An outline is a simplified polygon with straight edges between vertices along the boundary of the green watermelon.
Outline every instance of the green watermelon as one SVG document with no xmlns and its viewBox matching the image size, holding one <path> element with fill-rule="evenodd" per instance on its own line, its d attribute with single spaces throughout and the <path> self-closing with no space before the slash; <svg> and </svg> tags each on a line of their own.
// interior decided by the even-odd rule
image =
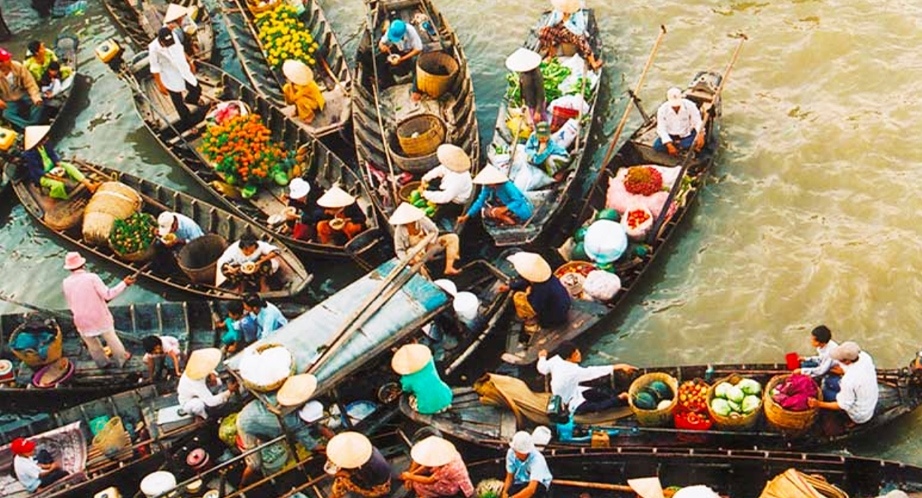
<svg viewBox="0 0 922 498">
<path fill-rule="evenodd" d="M 583 242 L 585 238 L 585 235 L 588 230 L 588 227 L 584 226 L 576 230 L 573 236 L 573 238 L 574 242 L 579 243 Z"/>
<path fill-rule="evenodd" d="M 652 394 L 642 389 L 635 397 L 633 401 L 635 406 L 640 409 L 647 410 L 653 410 L 657 407 L 657 402 Z"/>
<path fill-rule="evenodd" d="M 671 388 L 664 382 L 657 380 L 649 384 L 647 388 L 654 393 L 658 401 L 667 400 L 671 400 L 674 395 Z"/>
<path fill-rule="evenodd" d="M 607 208 L 598 212 L 597 217 L 596 215 L 596 220 L 608 220 L 616 222 L 620 222 L 620 215 L 615 209 Z"/>
<path fill-rule="evenodd" d="M 572 261 L 591 261 L 585 250 L 584 243 L 579 241 L 573 248 L 571 252 L 570 259 Z"/>
</svg>

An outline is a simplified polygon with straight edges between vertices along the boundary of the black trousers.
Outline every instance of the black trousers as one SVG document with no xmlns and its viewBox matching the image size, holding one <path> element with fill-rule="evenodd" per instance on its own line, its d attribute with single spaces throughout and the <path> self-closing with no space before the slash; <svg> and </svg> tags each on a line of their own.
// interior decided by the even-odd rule
<svg viewBox="0 0 922 498">
<path fill-rule="evenodd" d="M 201 86 L 197 84 L 193 85 L 185 81 L 185 88 L 188 93 L 184 99 L 181 92 L 176 92 L 169 90 L 170 98 L 181 119 L 181 123 L 185 125 L 190 125 L 191 113 L 186 104 L 197 104 L 201 96 Z"/>
</svg>

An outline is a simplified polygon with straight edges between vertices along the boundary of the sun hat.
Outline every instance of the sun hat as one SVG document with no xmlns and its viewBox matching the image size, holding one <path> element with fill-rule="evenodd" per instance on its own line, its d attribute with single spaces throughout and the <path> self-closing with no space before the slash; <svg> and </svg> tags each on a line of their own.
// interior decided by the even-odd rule
<svg viewBox="0 0 922 498">
<path fill-rule="evenodd" d="M 576 12 L 580 10 L 581 6 L 579 0 L 551 0 L 551 3 L 554 9 L 563 13 L 571 14 Z"/>
<path fill-rule="evenodd" d="M 305 422 L 310 423 L 316 422 L 324 417 L 324 408 L 322 402 L 315 400 L 311 400 L 303 405 L 301 409 L 298 412 L 299 417 Z"/>
<path fill-rule="evenodd" d="M 701 485 L 696 485 L 694 486 L 684 487 L 672 496 L 675 498 L 721 498 L 717 493 L 707 486 Z"/>
<path fill-rule="evenodd" d="M 356 198 L 352 196 L 337 186 L 333 186 L 316 201 L 318 205 L 325 208 L 342 208 L 350 205 L 355 202 Z"/>
<path fill-rule="evenodd" d="M 672 87 L 667 90 L 667 99 L 668 103 L 672 106 L 677 106 L 681 105 L 682 101 L 682 94 L 681 90 L 677 87 Z"/>
<path fill-rule="evenodd" d="M 190 380 L 201 380 L 206 378 L 217 367 L 221 360 L 222 355 L 220 350 L 216 348 L 204 348 L 193 351 L 190 355 L 184 373 Z"/>
<path fill-rule="evenodd" d="M 373 453 L 373 446 L 367 437 L 361 433 L 349 431 L 337 434 L 328 442 L 326 450 L 327 458 L 336 466 L 343 469 L 354 469 L 360 467 L 369 461 Z"/>
<path fill-rule="evenodd" d="M 546 121 L 542 121 L 535 124 L 535 133 L 537 137 L 550 137 L 551 133 L 550 126 Z"/>
<path fill-rule="evenodd" d="M 489 185 L 501 184 L 509 181 L 509 178 L 501 171 L 491 164 L 488 164 L 474 177 L 473 182 L 474 184 Z"/>
<path fill-rule="evenodd" d="M 394 225 L 402 225 L 412 223 L 421 220 L 426 216 L 425 212 L 408 202 L 402 202 L 397 208 L 388 220 L 389 224 Z"/>
<path fill-rule="evenodd" d="M 11 446 L 11 451 L 16 455 L 22 455 L 27 454 L 31 452 L 35 449 L 36 444 L 32 441 L 27 440 L 23 438 L 17 438 L 12 441 Z"/>
<path fill-rule="evenodd" d="M 12 54 L 7 50 L 3 48 L 0 48 L 0 62 L 3 62 L 10 61 L 12 57 Z"/>
<path fill-rule="evenodd" d="M 176 215 L 170 212 L 166 211 L 159 214 L 157 221 L 158 225 L 158 234 L 163 237 L 172 232 L 173 225 L 176 220 Z"/>
<path fill-rule="evenodd" d="M 318 382 L 316 377 L 311 374 L 299 374 L 287 378 L 284 383 L 278 391 L 277 398 L 279 405 L 286 406 L 298 406 L 307 402 L 316 390 Z"/>
<path fill-rule="evenodd" d="M 518 431 L 513 437 L 510 443 L 510 448 L 517 453 L 529 453 L 535 449 L 531 434 L 526 431 Z"/>
<path fill-rule="evenodd" d="M 432 359 L 432 352 L 428 347 L 422 344 L 412 343 L 403 346 L 397 350 L 392 359 L 391 364 L 393 370 L 400 375 L 407 375 L 415 373 L 423 369 Z"/>
<path fill-rule="evenodd" d="M 437 156 L 441 164 L 451 171 L 461 173 L 469 171 L 471 167 L 471 160 L 467 153 L 461 148 L 452 144 L 441 144 L 437 150 Z"/>
<path fill-rule="evenodd" d="M 861 349 L 859 345 L 852 341 L 846 341 L 830 351 L 829 356 L 836 361 L 855 361 L 858 359 Z"/>
<path fill-rule="evenodd" d="M 538 254 L 524 251 L 519 252 L 507 257 L 507 260 L 512 263 L 516 271 L 521 277 L 530 282 L 539 283 L 547 281 L 552 275 L 552 271 L 545 259 Z"/>
<path fill-rule="evenodd" d="M 540 65 L 542 58 L 538 53 L 523 47 L 520 47 L 506 58 L 505 65 L 510 71 L 517 72 L 527 72 L 536 69 Z"/>
<path fill-rule="evenodd" d="M 453 444 L 445 439 L 437 436 L 430 436 L 413 445 L 411 449 L 411 457 L 414 462 L 425 467 L 440 467 L 446 465 L 456 458 L 458 454 L 457 450 Z"/>
<path fill-rule="evenodd" d="M 293 199 L 300 199 L 306 197 L 310 193 L 311 187 L 308 182 L 301 178 L 295 178 L 290 181 L 289 186 L 289 197 Z"/>
<path fill-rule="evenodd" d="M 86 259 L 82 257 L 81 253 L 75 252 L 68 252 L 65 257 L 64 269 L 69 270 L 74 270 L 83 267 L 86 263 Z"/>
<path fill-rule="evenodd" d="M 163 22 L 166 24 L 181 18 L 189 14 L 191 12 L 186 7 L 174 3 L 170 3 L 168 7 L 163 19 Z"/>
<path fill-rule="evenodd" d="M 406 33 L 407 29 L 406 23 L 399 19 L 392 22 L 389 27 L 387 32 L 387 36 L 388 40 L 392 43 L 397 43 L 401 41 Z"/>
<path fill-rule="evenodd" d="M 36 146 L 50 131 L 51 127 L 47 125 L 41 125 L 37 126 L 28 126 L 25 128 L 24 139 L 24 149 L 29 150 Z"/>
<path fill-rule="evenodd" d="M 658 477 L 651 477 L 647 478 L 629 479 L 627 482 L 631 489 L 638 494 L 640 498 L 664 498 L 664 494 L 661 483 Z"/>
<path fill-rule="evenodd" d="M 286 60 L 283 65 L 283 73 L 288 80 L 298 85 L 306 85 L 313 81 L 313 71 L 305 64 L 298 60 Z"/>
</svg>

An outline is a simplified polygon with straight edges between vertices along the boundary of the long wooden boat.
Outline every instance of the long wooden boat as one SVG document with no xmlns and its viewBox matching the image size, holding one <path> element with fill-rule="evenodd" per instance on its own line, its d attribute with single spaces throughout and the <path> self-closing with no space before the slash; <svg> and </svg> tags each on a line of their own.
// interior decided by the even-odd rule
<svg viewBox="0 0 922 498">
<path fill-rule="evenodd" d="M 103 4 L 113 20 L 120 29 L 127 34 L 136 50 L 146 50 L 149 43 L 157 37 L 157 32 L 163 25 L 163 18 L 170 3 L 175 3 L 187 7 L 197 9 L 194 20 L 197 26 L 195 43 L 196 51 L 194 58 L 208 62 L 212 58 L 214 46 L 214 32 L 210 15 L 204 3 L 200 0 L 103 0 Z"/>
<path fill-rule="evenodd" d="M 293 120 L 314 136 L 321 137 L 341 131 L 350 121 L 352 80 L 343 51 L 317 0 L 303 0 L 303 12 L 297 19 L 304 24 L 303 31 L 311 34 L 319 48 L 311 55 L 318 63 L 311 65 L 316 80 L 321 87 L 325 101 L 324 110 L 316 114 L 312 123 L 306 123 L 294 116 Z M 287 107 L 282 89 L 286 81 L 281 69 L 281 64 L 273 65 L 268 62 L 265 48 L 258 37 L 258 31 L 252 11 L 247 7 L 247 0 L 222 0 L 222 6 L 227 32 L 248 81 L 258 93 L 280 108 Z M 277 5 L 287 5 L 285 1 L 275 0 Z M 298 29 L 292 25 L 288 29 Z"/>
<path fill-rule="evenodd" d="M 579 183 L 585 181 L 592 167 L 592 152 L 590 138 L 599 92 L 603 83 L 604 69 L 593 70 L 584 62 L 583 73 L 588 74 L 590 83 L 582 81 L 573 94 L 578 95 L 589 87 L 590 96 L 584 98 L 589 107 L 589 112 L 580 115 L 578 136 L 569 150 L 571 158 L 566 176 L 559 181 L 555 181 L 540 189 L 524 192 L 534 207 L 534 214 L 529 220 L 512 226 L 497 223 L 486 218 L 482 219 L 483 226 L 498 247 L 528 246 L 541 238 L 547 231 L 558 227 L 556 222 L 570 204 Z M 511 107 L 522 106 L 521 102 L 510 102 L 508 91 L 498 111 L 492 143 L 490 149 L 494 151 L 501 151 L 520 161 L 524 158 L 524 143 L 512 138 L 515 131 L 510 131 L 507 122 L 513 115 L 510 111 Z M 583 9 L 573 15 L 586 17 L 586 39 L 597 59 L 601 59 L 603 50 L 602 41 L 593 9 Z M 539 31 L 549 24 L 552 12 L 544 12 L 530 30 L 523 47 L 540 53 L 544 50 L 539 39 Z M 519 149 L 513 153 L 514 147 Z"/>
<path fill-rule="evenodd" d="M 207 233 L 215 233 L 222 236 L 228 243 L 232 243 L 248 232 L 262 238 L 278 247 L 280 251 L 280 264 L 278 274 L 281 286 L 263 294 L 268 300 L 295 297 L 305 288 L 312 278 L 296 255 L 280 241 L 251 222 L 186 194 L 125 173 L 80 161 L 74 161 L 82 171 L 86 172 L 89 179 L 97 181 L 117 180 L 136 190 L 143 200 L 143 210 L 155 217 L 165 210 L 181 213 L 193 219 Z M 41 188 L 22 178 L 15 178 L 13 184 L 13 189 L 30 215 L 51 231 L 82 250 L 108 262 L 116 264 L 140 276 L 182 291 L 212 299 L 241 299 L 242 295 L 234 290 L 203 283 L 193 282 L 186 274 L 139 262 L 129 262 L 119 257 L 108 247 L 93 246 L 84 241 L 81 229 L 82 209 L 92 194 L 81 188 L 67 201 L 55 201 L 44 194 Z M 6 168 L 11 171 L 16 165 L 8 162 Z M 70 227 L 62 230 L 62 226 Z"/>
<path fill-rule="evenodd" d="M 44 99 L 43 106 L 45 108 L 46 118 L 53 131 L 55 130 L 55 124 L 64 113 L 67 105 L 70 101 L 76 87 L 81 77 L 79 72 L 79 62 L 77 56 L 77 51 L 79 47 L 79 40 L 76 36 L 68 34 L 60 34 L 54 39 L 53 46 L 48 48 L 53 50 L 61 65 L 72 68 L 73 72 L 73 79 L 68 87 L 62 90 L 60 93 L 49 99 Z"/>
<path fill-rule="evenodd" d="M 472 174 L 476 174 L 480 165 L 480 144 L 473 87 L 465 55 L 459 40 L 450 25 L 430 0 L 372 0 L 367 3 L 368 11 L 356 57 L 356 82 L 353 103 L 354 136 L 357 158 L 368 185 L 374 193 L 375 208 L 386 220 L 401 201 L 399 189 L 439 164 L 435 152 L 421 157 L 411 157 L 398 145 L 397 125 L 415 116 L 426 115 L 440 119 L 446 128 L 446 143 L 457 145 L 469 155 L 472 161 Z M 432 26 L 428 32 L 420 21 L 415 27 L 423 42 L 425 52 L 439 52 L 451 58 L 457 66 L 457 73 L 451 86 L 438 100 L 424 97 L 417 103 L 410 98 L 412 82 L 399 80 L 396 84 L 383 89 L 379 84 L 380 69 L 375 62 L 378 43 L 389 20 L 401 19 L 409 25 L 424 16 Z"/>
<path fill-rule="evenodd" d="M 150 132 L 186 171 L 204 188 L 209 190 L 233 212 L 266 230 L 270 230 L 288 246 L 301 253 L 330 257 L 350 257 L 366 269 L 370 269 L 384 259 L 377 251 L 384 236 L 379 227 L 377 218 L 374 214 L 373 199 L 358 174 L 352 170 L 334 153 L 255 91 L 219 68 L 206 63 L 196 63 L 197 75 L 205 98 L 211 102 L 236 100 L 246 103 L 252 111 L 260 115 L 272 134 L 272 139 L 284 143 L 286 150 L 297 150 L 303 154 L 300 162 L 304 178 L 314 188 L 328 189 L 336 184 L 357 198 L 357 204 L 367 216 L 366 229 L 344 245 L 324 244 L 314 240 L 301 240 L 274 230 L 269 226 L 269 218 L 283 211 L 287 205 L 284 200 L 288 189 L 277 185 L 261 187 L 254 197 L 246 199 L 239 195 L 239 191 L 225 182 L 200 150 L 203 141 L 206 109 L 200 108 L 194 112 L 197 124 L 182 124 L 168 97 L 160 94 L 151 76 L 145 53 L 138 53 L 125 71 L 121 70 L 119 75 L 130 84 L 134 96 L 135 108 Z"/>
<path fill-rule="evenodd" d="M 535 362 L 540 349 L 552 351 L 562 342 L 576 338 L 617 309 L 621 305 L 677 232 L 679 226 L 695 203 L 716 157 L 721 113 L 721 99 L 713 100 L 722 76 L 712 72 L 701 72 L 694 77 L 685 92 L 685 96 L 699 105 L 709 117 L 705 145 L 701 151 L 687 159 L 687 169 L 681 170 L 684 156 L 674 156 L 654 151 L 652 145 L 656 137 L 655 115 L 641 125 L 621 147 L 613 159 L 599 175 L 582 208 L 574 211 L 578 217 L 575 226 L 591 224 L 598 212 L 605 209 L 609 183 L 621 170 L 640 165 L 652 165 L 670 168 L 678 168 L 685 173 L 675 180 L 675 194 L 665 201 L 661 211 L 665 213 L 658 230 L 653 230 L 646 240 L 630 244 L 621 259 L 615 262 L 615 272 L 621 280 L 621 288 L 611 302 L 605 304 L 582 299 L 574 299 L 568 323 L 560 326 L 543 329 L 526 337 L 518 325 L 511 328 L 503 361 L 514 364 L 529 364 Z"/>
</svg>

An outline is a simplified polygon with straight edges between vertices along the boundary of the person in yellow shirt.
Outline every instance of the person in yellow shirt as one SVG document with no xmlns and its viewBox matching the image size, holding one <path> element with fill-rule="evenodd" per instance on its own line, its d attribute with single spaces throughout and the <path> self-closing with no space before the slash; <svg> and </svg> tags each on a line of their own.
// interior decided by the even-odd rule
<svg viewBox="0 0 922 498">
<path fill-rule="evenodd" d="M 283 72 L 288 82 L 283 86 L 283 90 L 286 103 L 295 106 L 297 117 L 306 123 L 312 123 L 317 111 L 323 111 L 325 100 L 319 87 L 313 78 L 313 74 L 310 68 L 301 61 L 293 60 L 286 60 L 283 65 Z"/>
<path fill-rule="evenodd" d="M 36 82 L 40 82 L 52 62 L 57 62 L 58 59 L 55 53 L 47 48 L 44 43 L 38 40 L 34 40 L 29 43 L 28 47 L 29 57 L 22 63 L 32 74 Z M 60 65 L 60 76 L 61 80 L 66 80 L 72 74 L 72 70 L 69 66 Z"/>
</svg>

